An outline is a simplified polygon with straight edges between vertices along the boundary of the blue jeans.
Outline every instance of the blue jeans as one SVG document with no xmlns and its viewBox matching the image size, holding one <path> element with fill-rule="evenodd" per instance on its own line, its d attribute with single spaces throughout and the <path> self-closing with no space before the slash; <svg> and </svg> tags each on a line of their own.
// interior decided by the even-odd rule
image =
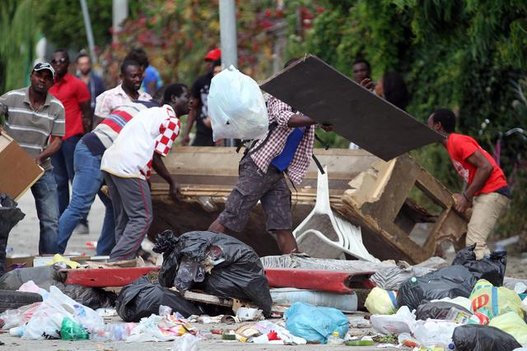
<svg viewBox="0 0 527 351">
<path fill-rule="evenodd" d="M 53 171 L 57 183 L 59 210 L 60 216 L 64 212 L 68 205 L 70 200 L 69 191 L 69 184 L 73 182 L 75 170 L 74 169 L 74 153 L 77 144 L 81 138 L 80 134 L 69 138 L 63 141 L 60 150 L 52 156 Z M 81 222 L 87 224 L 87 214 Z"/>
<path fill-rule="evenodd" d="M 94 156 L 82 141 L 77 144 L 74 155 L 74 169 L 75 175 L 73 179 L 71 200 L 66 209 L 60 217 L 59 223 L 58 240 L 58 247 L 59 253 L 64 253 L 69 239 L 73 231 L 77 225 L 88 213 L 98 192 L 102 202 L 106 208 L 101 234 L 98 240 L 97 249 L 97 255 L 109 255 L 112 249 L 115 245 L 114 222 L 113 211 L 110 199 L 99 191 L 104 179 L 100 167 L 102 155 Z"/>
<path fill-rule="evenodd" d="M 57 246 L 56 245 L 57 241 L 58 221 L 59 213 L 57 197 L 57 185 L 52 170 L 47 170 L 44 175 L 30 188 L 35 200 L 36 209 L 40 227 L 39 253 L 40 255 L 47 254 L 54 254 L 58 252 Z"/>
</svg>

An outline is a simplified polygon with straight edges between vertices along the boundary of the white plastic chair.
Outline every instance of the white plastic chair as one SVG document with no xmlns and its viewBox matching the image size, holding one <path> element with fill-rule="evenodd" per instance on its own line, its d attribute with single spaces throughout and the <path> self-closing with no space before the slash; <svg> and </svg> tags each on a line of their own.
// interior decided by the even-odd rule
<svg viewBox="0 0 527 351">
<path fill-rule="evenodd" d="M 339 216 L 334 214 L 330 206 L 327 167 L 324 167 L 324 175 L 318 170 L 317 187 L 317 193 L 316 202 L 314 208 L 310 213 L 297 227 L 293 232 L 297 242 L 300 251 L 308 254 L 313 257 L 326 258 L 334 258 L 345 259 L 345 253 L 358 259 L 373 262 L 379 262 L 379 260 L 372 256 L 364 246 L 362 239 L 361 228 L 353 225 Z"/>
</svg>

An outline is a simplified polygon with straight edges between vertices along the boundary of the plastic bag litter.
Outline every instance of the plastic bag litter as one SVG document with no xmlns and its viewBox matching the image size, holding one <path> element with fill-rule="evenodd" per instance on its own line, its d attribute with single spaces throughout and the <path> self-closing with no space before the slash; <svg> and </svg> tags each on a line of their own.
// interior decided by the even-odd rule
<svg viewBox="0 0 527 351">
<path fill-rule="evenodd" d="M 503 284 L 505 274 L 507 259 L 507 255 L 506 251 L 492 252 L 490 257 L 486 257 L 480 260 L 476 260 L 474 250 L 476 243 L 459 251 L 453 261 L 452 265 L 461 265 L 467 268 L 475 276 L 477 280 L 482 279 L 486 279 L 494 285 L 497 286 L 502 286 Z"/>
<path fill-rule="evenodd" d="M 264 138 L 268 130 L 268 117 L 266 105 L 261 91 L 258 84 L 250 77 L 239 72 L 232 64 L 229 68 L 222 71 L 212 79 L 208 99 L 208 109 L 211 117 L 214 141 L 225 138 L 246 139 L 259 139 Z"/>
<path fill-rule="evenodd" d="M 472 312 L 464 308 L 459 305 L 453 303 L 442 301 L 436 301 L 432 302 L 429 302 L 419 305 L 416 311 L 416 318 L 419 320 L 435 319 L 459 321 L 460 322 L 468 320 L 472 314 Z"/>
<path fill-rule="evenodd" d="M 465 325 L 455 328 L 453 335 L 453 340 L 456 351 L 511 351 L 522 346 L 514 339 L 513 336 L 494 327 L 475 325 Z"/>
<path fill-rule="evenodd" d="M 412 332 L 416 322 L 416 316 L 411 312 L 407 306 L 403 306 L 393 315 L 370 315 L 370 321 L 372 326 L 376 331 L 386 335 L 393 334 L 408 333 Z"/>
<path fill-rule="evenodd" d="M 85 328 L 84 328 L 78 323 L 72 319 L 68 317 L 64 317 L 62 321 L 61 327 L 60 334 L 62 340 L 85 340 L 89 339 L 89 336 Z"/>
<path fill-rule="evenodd" d="M 524 313 L 521 307 L 521 301 L 518 295 L 512 290 L 502 287 L 496 287 L 486 280 L 482 279 L 477 282 L 470 296 L 472 303 L 472 308 L 473 312 L 479 312 L 485 315 L 490 319 L 508 312 L 514 312 L 523 318 Z"/>
<path fill-rule="evenodd" d="M 374 287 L 368 295 L 365 301 L 364 305 L 370 313 L 375 314 L 381 314 L 385 315 L 394 314 L 397 310 L 397 305 L 396 292 L 390 291 L 385 290 L 378 287 Z"/>
<path fill-rule="evenodd" d="M 145 277 L 140 278 L 122 289 L 116 301 L 116 310 L 119 316 L 126 322 L 138 322 L 143 318 L 159 312 L 159 306 L 163 305 L 171 307 L 173 311 L 176 311 L 185 317 L 195 314 L 199 315 L 203 312 L 193 304 L 172 291 L 152 283 Z"/>
<path fill-rule="evenodd" d="M 174 340 L 183 335 L 189 332 L 197 332 L 180 314 L 176 313 L 169 316 L 161 316 L 153 314 L 146 318 L 142 318 L 140 322 L 132 329 L 126 338 L 126 342 L 136 342 L 159 341 L 167 341 Z"/>
<path fill-rule="evenodd" d="M 187 333 L 182 336 L 175 339 L 171 351 L 198 351 L 199 349 L 199 338 L 191 334 Z"/>
<path fill-rule="evenodd" d="M 339 337 L 343 338 L 347 333 L 349 326 L 347 317 L 340 311 L 333 308 L 323 307 L 319 307 L 299 302 L 292 305 L 284 314 L 284 318 L 286 322 L 286 328 L 294 335 L 305 339 L 309 342 L 327 343 L 327 339 L 333 332 L 338 331 Z"/>
<path fill-rule="evenodd" d="M 66 295 L 83 305 L 95 309 L 105 307 L 113 307 L 117 296 L 114 292 L 109 291 L 99 288 L 84 287 L 79 285 L 67 285 L 63 283 L 65 276 L 62 276 L 61 272 L 57 271 L 55 266 L 43 266 L 39 267 L 21 268 L 9 272 L 3 275 L 0 279 L 0 289 L 11 290 L 18 290 L 24 284 L 33 281 L 40 289 L 49 290 L 51 286 L 55 286 Z M 47 292 L 42 293 L 47 294 Z"/>
<path fill-rule="evenodd" d="M 90 332 L 100 329 L 104 327 L 104 321 L 95 311 L 73 300 L 64 294 L 57 288 L 52 285 L 48 296 L 34 312 L 33 315 L 25 327 L 22 339 L 36 339 L 59 338 L 63 319 L 67 316 L 79 323 Z"/>
<path fill-rule="evenodd" d="M 261 309 L 266 317 L 270 316 L 272 301 L 267 281 L 259 257 L 253 249 L 237 239 L 227 235 L 204 231 L 188 232 L 177 238 L 172 231 L 168 230 L 158 235 L 154 251 L 158 253 L 163 253 L 164 260 L 160 270 L 159 279 L 160 285 L 167 287 L 186 285 L 189 277 L 193 277 L 193 283 L 189 287 L 199 288 L 210 294 L 226 298 L 235 298 L 252 301 Z M 205 273 L 202 278 L 200 269 L 194 270 L 184 269 L 185 273 L 182 277 L 178 274 L 184 258 L 186 263 L 192 261 L 199 263 Z"/>
<path fill-rule="evenodd" d="M 452 338 L 454 330 L 460 325 L 451 321 L 441 320 L 429 319 L 425 321 L 417 321 L 414 327 L 413 332 L 414 337 L 424 346 L 428 347 L 436 345 L 442 345 L 447 346 L 452 343 Z"/>
<path fill-rule="evenodd" d="M 495 327 L 513 336 L 519 343 L 523 345 L 527 345 L 527 325 L 525 321 L 517 314 L 513 312 L 508 312 L 494 318 L 490 321 L 489 326 Z"/>
<path fill-rule="evenodd" d="M 15 327 L 21 326 L 28 322 L 41 304 L 41 302 L 37 302 L 32 304 L 23 306 L 16 309 L 3 311 L 0 315 L 0 321 L 3 330 L 8 330 Z"/>
<path fill-rule="evenodd" d="M 265 336 L 271 332 L 275 332 L 279 338 L 283 341 L 284 344 L 291 345 L 303 345 L 307 343 L 307 342 L 304 338 L 293 335 L 290 331 L 278 324 L 267 320 L 263 320 L 256 323 L 253 327 L 259 332 Z M 253 338 L 253 342 L 257 342 L 254 340 Z M 266 343 L 264 338 L 263 342 L 264 341 Z"/>
<path fill-rule="evenodd" d="M 446 297 L 454 298 L 459 296 L 468 297 L 476 283 L 476 279 L 468 269 L 463 266 L 457 265 L 443 268 L 420 277 L 413 277 L 402 284 L 398 292 L 397 299 L 398 306 L 407 306 L 412 310 L 416 309 L 424 301 L 429 301 L 439 299 Z"/>
</svg>

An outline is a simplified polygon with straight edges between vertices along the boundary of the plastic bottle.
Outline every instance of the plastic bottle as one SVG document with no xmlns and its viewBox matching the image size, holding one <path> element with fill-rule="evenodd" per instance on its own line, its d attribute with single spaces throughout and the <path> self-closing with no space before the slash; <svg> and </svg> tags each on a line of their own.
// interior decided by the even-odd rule
<svg viewBox="0 0 527 351">
<path fill-rule="evenodd" d="M 339 332 L 336 330 L 328 337 L 327 344 L 330 345 L 340 345 L 344 343 L 344 341 L 340 336 Z"/>
</svg>

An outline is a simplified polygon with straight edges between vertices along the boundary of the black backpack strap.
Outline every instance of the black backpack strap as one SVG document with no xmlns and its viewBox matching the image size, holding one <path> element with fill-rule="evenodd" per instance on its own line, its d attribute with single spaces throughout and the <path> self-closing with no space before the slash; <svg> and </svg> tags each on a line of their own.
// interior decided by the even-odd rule
<svg viewBox="0 0 527 351">
<path fill-rule="evenodd" d="M 244 155 L 248 154 L 249 153 L 253 153 L 257 151 L 266 144 L 270 137 L 273 131 L 278 125 L 279 124 L 275 121 L 269 125 L 268 132 L 264 140 L 256 147 L 255 146 L 258 142 L 258 140 L 254 140 L 251 145 L 251 146 L 246 149 L 244 153 Z"/>
</svg>

